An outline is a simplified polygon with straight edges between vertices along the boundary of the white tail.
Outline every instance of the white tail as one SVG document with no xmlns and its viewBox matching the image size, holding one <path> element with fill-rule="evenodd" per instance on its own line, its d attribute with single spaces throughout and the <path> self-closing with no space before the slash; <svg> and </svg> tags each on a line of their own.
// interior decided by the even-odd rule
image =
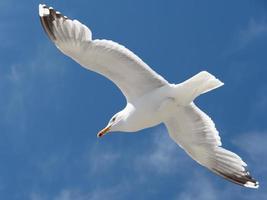
<svg viewBox="0 0 267 200">
<path fill-rule="evenodd" d="M 189 79 L 175 86 L 177 91 L 177 99 L 182 105 L 186 105 L 190 103 L 198 96 L 205 93 L 224 85 L 224 83 L 222 82 L 214 76 L 206 71 L 202 71 Z"/>
</svg>

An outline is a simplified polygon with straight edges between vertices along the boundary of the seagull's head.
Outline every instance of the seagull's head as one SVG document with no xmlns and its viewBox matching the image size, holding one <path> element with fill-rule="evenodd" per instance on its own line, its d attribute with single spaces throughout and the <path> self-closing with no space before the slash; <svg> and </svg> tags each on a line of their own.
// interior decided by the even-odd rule
<svg viewBox="0 0 267 200">
<path fill-rule="evenodd" d="M 112 117 L 108 123 L 108 125 L 97 134 L 98 137 L 102 137 L 103 136 L 107 133 L 113 131 L 119 131 L 121 126 L 123 125 L 125 120 L 124 113 L 125 112 L 121 111 L 119 112 Z"/>
<path fill-rule="evenodd" d="M 113 116 L 108 123 L 107 126 L 98 133 L 97 136 L 100 137 L 104 136 L 106 133 L 114 131 L 127 131 L 129 127 L 129 118 L 135 109 L 133 105 L 129 103 L 127 103 L 126 107 L 122 110 L 114 115 Z"/>
</svg>

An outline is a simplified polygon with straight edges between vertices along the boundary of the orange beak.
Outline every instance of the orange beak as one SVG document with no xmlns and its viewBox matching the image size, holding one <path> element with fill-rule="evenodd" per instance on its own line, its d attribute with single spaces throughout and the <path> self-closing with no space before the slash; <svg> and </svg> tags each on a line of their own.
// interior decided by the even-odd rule
<svg viewBox="0 0 267 200">
<path fill-rule="evenodd" d="M 107 133 L 109 133 L 107 132 L 111 129 L 111 125 L 110 125 L 106 127 L 100 131 L 97 135 L 97 137 L 101 137 L 105 135 Z"/>
</svg>

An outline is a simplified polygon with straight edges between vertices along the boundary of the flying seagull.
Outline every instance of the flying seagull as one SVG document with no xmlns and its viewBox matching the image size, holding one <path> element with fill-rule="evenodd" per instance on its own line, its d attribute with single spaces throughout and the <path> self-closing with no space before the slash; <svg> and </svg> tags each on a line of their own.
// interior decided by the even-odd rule
<svg viewBox="0 0 267 200">
<path fill-rule="evenodd" d="M 221 81 L 206 71 L 201 72 L 189 79 L 179 84 L 171 84 L 161 76 L 151 69 L 148 65 L 132 52 L 123 46 L 115 42 L 108 40 L 92 39 L 92 34 L 89 28 L 76 20 L 72 20 L 50 7 L 40 4 L 39 7 L 39 16 L 43 27 L 48 36 L 62 53 L 70 57 L 85 68 L 100 74 L 111 80 L 122 92 L 126 98 L 127 102 L 126 107 L 112 117 L 105 128 L 98 133 L 98 137 L 102 137 L 110 131 L 134 132 L 163 123 L 165 124 L 171 138 L 193 159 L 201 165 L 230 181 L 243 186 L 253 188 L 259 188 L 259 182 L 252 178 L 246 168 L 246 163 L 236 154 L 221 147 L 221 140 L 219 135 L 211 118 L 195 105 L 193 101 L 197 97 L 202 94 L 217 88 L 223 85 Z"/>
</svg>

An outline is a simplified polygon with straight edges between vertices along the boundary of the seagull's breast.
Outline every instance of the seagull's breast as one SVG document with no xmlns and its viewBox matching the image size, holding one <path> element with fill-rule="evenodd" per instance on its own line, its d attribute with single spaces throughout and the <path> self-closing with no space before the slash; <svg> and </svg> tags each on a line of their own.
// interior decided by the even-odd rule
<svg viewBox="0 0 267 200">
<path fill-rule="evenodd" d="M 123 131 L 129 132 L 133 132 L 137 131 L 157 125 L 163 122 L 162 110 L 161 108 L 164 103 L 171 97 L 171 87 L 168 85 L 161 88 L 159 88 L 138 99 L 130 106 L 133 107 L 129 110 L 129 114 L 126 120 L 127 125 Z"/>
</svg>

